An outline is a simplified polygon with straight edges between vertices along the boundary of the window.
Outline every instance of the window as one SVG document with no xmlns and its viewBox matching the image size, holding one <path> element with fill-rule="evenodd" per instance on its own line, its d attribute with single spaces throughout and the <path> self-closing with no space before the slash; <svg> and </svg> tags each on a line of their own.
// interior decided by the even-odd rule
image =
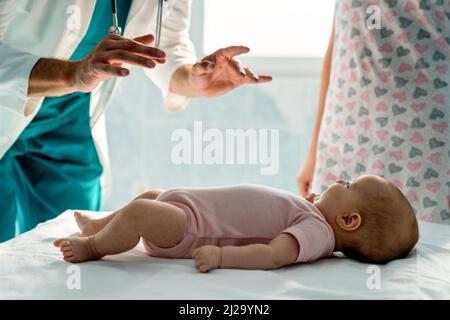
<svg viewBox="0 0 450 320">
<path fill-rule="evenodd" d="M 220 0 L 205 0 L 204 27 L 204 50 L 209 52 L 216 48 L 236 43 L 243 43 L 252 48 L 251 56 L 264 57 L 290 57 L 319 58 L 323 56 L 326 49 L 332 25 L 334 8 L 334 3 L 330 0 Z"/>
<path fill-rule="evenodd" d="M 302 0 L 202 0 L 202 47 L 205 53 L 213 52 L 218 48 L 235 44 L 243 44 L 251 47 L 251 52 L 242 60 L 247 63 L 261 67 L 268 72 L 278 74 L 302 74 L 319 73 L 321 65 L 321 60 L 326 51 L 333 21 L 334 9 L 334 0 L 316 0 L 312 1 Z"/>
</svg>

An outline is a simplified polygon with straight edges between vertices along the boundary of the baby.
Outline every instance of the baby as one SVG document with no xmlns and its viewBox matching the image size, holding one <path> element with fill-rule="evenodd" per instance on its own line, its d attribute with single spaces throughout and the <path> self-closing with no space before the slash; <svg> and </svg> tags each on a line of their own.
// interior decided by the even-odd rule
<svg viewBox="0 0 450 320">
<path fill-rule="evenodd" d="M 275 269 L 298 262 L 311 262 L 320 258 L 330 256 L 336 251 L 340 251 L 350 258 L 364 262 L 381 264 L 406 256 L 418 241 L 418 224 L 411 205 L 399 189 L 385 179 L 375 176 L 367 175 L 358 178 L 352 183 L 339 180 L 320 195 L 311 194 L 306 199 L 284 191 L 256 185 L 243 185 L 230 187 L 174 189 L 167 191 L 152 190 L 139 196 L 123 208 L 104 218 L 93 219 L 76 211 L 75 218 L 81 230 L 81 236 L 58 239 L 53 243 L 62 251 L 65 261 L 78 262 L 100 259 L 106 255 L 119 254 L 135 247 L 142 237 L 148 255 L 165 258 L 194 258 L 197 270 L 204 272 L 218 268 L 260 269 Z"/>
</svg>

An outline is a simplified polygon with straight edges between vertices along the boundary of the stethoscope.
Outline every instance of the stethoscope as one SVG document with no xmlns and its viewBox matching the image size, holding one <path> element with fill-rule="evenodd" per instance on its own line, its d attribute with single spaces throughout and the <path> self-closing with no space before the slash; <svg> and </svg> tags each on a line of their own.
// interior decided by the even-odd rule
<svg viewBox="0 0 450 320">
<path fill-rule="evenodd" d="M 160 43 L 161 36 L 162 18 L 164 2 L 168 0 L 158 0 L 157 20 L 156 25 L 155 46 L 155 47 L 159 47 Z M 118 24 L 118 22 L 116 0 L 111 0 L 112 14 L 112 20 L 113 24 L 109 29 L 109 33 L 112 34 L 118 35 L 122 35 L 122 31 Z"/>
</svg>

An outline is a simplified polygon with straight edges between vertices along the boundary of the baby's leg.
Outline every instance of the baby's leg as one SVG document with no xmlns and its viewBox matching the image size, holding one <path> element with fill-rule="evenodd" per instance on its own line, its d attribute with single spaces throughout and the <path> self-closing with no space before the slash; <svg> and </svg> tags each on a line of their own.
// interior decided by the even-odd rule
<svg viewBox="0 0 450 320">
<path fill-rule="evenodd" d="M 102 229 L 114 218 L 115 212 L 105 217 L 99 219 L 95 219 L 88 215 L 80 212 L 75 212 L 74 216 L 79 227 L 81 232 L 81 236 L 85 236 L 85 237 L 93 235 L 97 233 Z M 164 190 L 156 189 L 151 189 L 135 198 L 134 200 L 140 199 L 144 199 L 155 200 L 158 196 Z"/>
<path fill-rule="evenodd" d="M 110 214 L 102 218 L 97 219 L 87 214 L 81 212 L 75 211 L 74 213 L 74 217 L 79 228 L 81 232 L 81 237 L 87 237 L 93 235 L 97 233 L 107 225 L 115 216 L 116 212 Z"/>
<path fill-rule="evenodd" d="M 55 246 L 60 247 L 66 261 L 73 262 L 79 262 L 99 259 L 106 255 L 111 255 L 125 252 L 133 248 L 138 244 L 141 237 L 159 247 L 165 248 L 174 246 L 182 240 L 187 226 L 187 217 L 184 211 L 179 208 L 167 203 L 144 199 L 137 199 L 115 213 L 110 222 L 99 232 L 92 236 L 75 238 L 63 238 L 54 242 Z"/>
<path fill-rule="evenodd" d="M 133 200 L 141 199 L 145 199 L 154 200 L 165 190 L 157 189 L 152 189 L 148 191 L 141 194 Z"/>
</svg>

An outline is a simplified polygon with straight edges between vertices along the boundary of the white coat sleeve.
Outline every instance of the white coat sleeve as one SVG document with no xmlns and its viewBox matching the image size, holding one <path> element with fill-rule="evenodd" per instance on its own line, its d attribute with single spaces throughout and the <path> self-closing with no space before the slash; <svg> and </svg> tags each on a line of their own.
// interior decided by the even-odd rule
<svg viewBox="0 0 450 320">
<path fill-rule="evenodd" d="M 11 112 L 15 112 L 25 117 L 25 106 L 27 99 L 29 77 L 32 69 L 40 58 L 40 57 L 24 52 L 15 49 L 5 45 L 0 40 L 0 108 L 7 109 Z"/>
<path fill-rule="evenodd" d="M 15 1 L 11 0 L 4 0 L 0 2 L 0 106 L 4 111 L 15 112 L 21 115 L 25 116 L 25 105 L 27 97 L 29 77 L 32 69 L 40 57 L 24 52 L 15 49 L 2 43 L 3 35 L 15 9 Z"/>
<path fill-rule="evenodd" d="M 192 42 L 189 36 L 191 7 L 192 0 L 177 0 L 174 3 L 169 16 L 165 17 L 162 22 L 160 48 L 165 51 L 167 56 L 165 64 L 159 65 L 154 69 L 146 69 L 146 73 L 161 90 L 164 97 L 164 102 L 169 111 L 177 111 L 182 109 L 187 105 L 188 97 L 180 96 L 169 91 L 170 83 L 173 73 L 179 68 L 184 65 L 190 64 L 194 64 L 196 60 L 195 50 Z"/>
</svg>

